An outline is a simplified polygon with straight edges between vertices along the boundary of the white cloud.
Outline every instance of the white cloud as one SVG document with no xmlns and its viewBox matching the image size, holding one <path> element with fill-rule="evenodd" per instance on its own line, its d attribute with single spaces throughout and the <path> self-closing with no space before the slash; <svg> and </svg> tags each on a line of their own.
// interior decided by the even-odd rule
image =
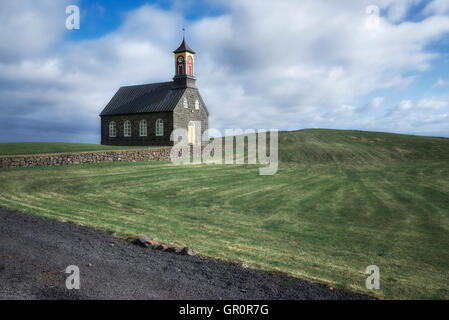
<svg viewBox="0 0 449 320">
<path fill-rule="evenodd" d="M 407 110 L 412 108 L 413 106 L 412 101 L 410 100 L 404 100 L 399 103 L 399 109 L 402 110 Z"/>
<path fill-rule="evenodd" d="M 445 14 L 449 13 L 449 1 L 445 0 L 433 0 L 425 7 L 424 12 L 426 14 Z"/>
<path fill-rule="evenodd" d="M 433 86 L 434 88 L 437 87 L 445 86 L 449 84 L 448 82 L 440 78 L 439 77 Z"/>
<path fill-rule="evenodd" d="M 414 103 L 410 100 L 404 100 L 399 103 L 398 108 L 400 110 L 408 110 L 413 108 L 416 109 L 440 109 L 445 108 L 449 105 L 449 101 L 441 99 L 435 98 L 424 98 L 417 101 L 419 102 Z"/>
<path fill-rule="evenodd" d="M 0 34 L 0 61 L 16 61 L 28 57 L 32 57 L 45 52 L 56 42 L 60 40 L 66 30 L 64 28 L 66 16 L 65 9 L 68 4 L 76 4 L 78 0 L 71 1 L 67 0 L 58 1 L 48 0 L 32 1 L 34 0 L 18 0 L 16 1 L 0 1 L 0 19 L 1 23 Z"/>
<path fill-rule="evenodd" d="M 417 106 L 418 108 L 429 109 L 439 109 L 446 108 L 449 104 L 449 102 L 445 100 L 435 99 L 420 99 L 422 100 L 418 101 Z"/>
<path fill-rule="evenodd" d="M 376 97 L 372 99 L 371 105 L 375 108 L 377 108 L 381 106 L 385 99 L 384 98 L 379 96 L 380 97 Z"/>
<path fill-rule="evenodd" d="M 396 23 L 404 19 L 404 18 L 410 9 L 410 7 L 418 4 L 422 2 L 422 0 L 382 0 L 381 2 L 380 0 L 380 5 L 388 10 L 387 12 L 387 16 L 388 20 L 389 20 Z"/>
<path fill-rule="evenodd" d="M 439 132 L 448 132 L 449 128 L 449 99 L 429 98 L 424 98 L 415 102 L 411 100 L 405 100 L 400 102 L 397 107 L 393 108 L 389 114 L 384 117 L 378 127 L 380 129 L 385 131 L 414 133 L 432 135 L 438 135 Z"/>
</svg>

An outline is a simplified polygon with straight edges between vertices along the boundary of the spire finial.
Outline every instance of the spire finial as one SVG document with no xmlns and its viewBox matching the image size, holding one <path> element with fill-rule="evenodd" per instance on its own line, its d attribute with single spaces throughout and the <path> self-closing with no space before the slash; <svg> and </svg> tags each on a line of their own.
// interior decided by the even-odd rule
<svg viewBox="0 0 449 320">
<path fill-rule="evenodd" d="M 183 39 L 181 45 L 174 51 L 172 52 L 176 53 L 185 52 L 185 51 L 189 52 L 193 54 L 195 54 L 195 53 L 187 44 L 185 40 L 185 29 L 184 24 L 182 29 L 183 33 Z"/>
<path fill-rule="evenodd" d="M 183 35 L 184 40 L 185 38 L 185 26 L 183 23 L 183 29 L 182 27 Z"/>
</svg>

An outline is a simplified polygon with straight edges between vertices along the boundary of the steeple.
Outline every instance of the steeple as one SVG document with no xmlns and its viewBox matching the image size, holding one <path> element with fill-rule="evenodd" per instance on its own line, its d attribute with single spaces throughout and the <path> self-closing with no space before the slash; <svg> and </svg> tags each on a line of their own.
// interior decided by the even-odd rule
<svg viewBox="0 0 449 320">
<path fill-rule="evenodd" d="M 173 52 L 175 56 L 175 75 L 173 79 L 174 81 L 174 87 L 177 88 L 191 87 L 195 88 L 196 79 L 194 75 L 194 57 L 195 53 L 188 45 L 185 40 L 185 35 L 183 38 L 181 45 Z"/>
<path fill-rule="evenodd" d="M 176 54 L 177 53 L 188 52 L 192 54 L 196 54 L 195 53 L 187 44 L 185 40 L 185 36 L 183 36 L 183 40 L 180 46 L 174 51 L 172 51 Z"/>
</svg>

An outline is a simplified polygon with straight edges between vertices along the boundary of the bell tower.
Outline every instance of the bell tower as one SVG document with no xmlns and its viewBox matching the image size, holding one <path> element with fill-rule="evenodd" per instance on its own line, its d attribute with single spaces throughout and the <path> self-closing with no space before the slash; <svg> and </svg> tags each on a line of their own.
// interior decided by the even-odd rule
<svg viewBox="0 0 449 320">
<path fill-rule="evenodd" d="M 174 52 L 173 50 L 175 61 L 175 75 L 173 79 L 175 88 L 182 88 L 189 87 L 196 88 L 196 79 L 194 75 L 194 71 L 195 53 L 187 44 L 185 40 L 185 35 L 183 38 L 181 45 Z"/>
</svg>

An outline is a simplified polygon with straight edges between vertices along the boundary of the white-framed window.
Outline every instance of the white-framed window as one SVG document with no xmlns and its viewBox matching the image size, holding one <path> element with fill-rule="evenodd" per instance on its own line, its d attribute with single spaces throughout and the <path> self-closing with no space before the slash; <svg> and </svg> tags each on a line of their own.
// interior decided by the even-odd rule
<svg viewBox="0 0 449 320">
<path fill-rule="evenodd" d="M 198 110 L 199 110 L 200 106 L 200 104 L 198 100 L 196 100 L 195 103 L 195 109 Z"/>
<path fill-rule="evenodd" d="M 147 121 L 145 120 L 141 120 L 139 123 L 139 135 L 142 136 L 147 136 Z"/>
<path fill-rule="evenodd" d="M 188 108 L 188 102 L 187 98 L 184 98 L 183 103 L 184 108 Z"/>
<path fill-rule="evenodd" d="M 124 136 L 126 137 L 130 137 L 131 135 L 131 122 L 128 120 L 127 119 L 124 123 Z"/>
<path fill-rule="evenodd" d="M 162 136 L 164 135 L 163 120 L 161 119 L 157 119 L 156 122 L 156 136 Z"/>
<path fill-rule="evenodd" d="M 116 137 L 116 123 L 113 121 L 112 120 L 109 124 L 109 137 Z"/>
</svg>

